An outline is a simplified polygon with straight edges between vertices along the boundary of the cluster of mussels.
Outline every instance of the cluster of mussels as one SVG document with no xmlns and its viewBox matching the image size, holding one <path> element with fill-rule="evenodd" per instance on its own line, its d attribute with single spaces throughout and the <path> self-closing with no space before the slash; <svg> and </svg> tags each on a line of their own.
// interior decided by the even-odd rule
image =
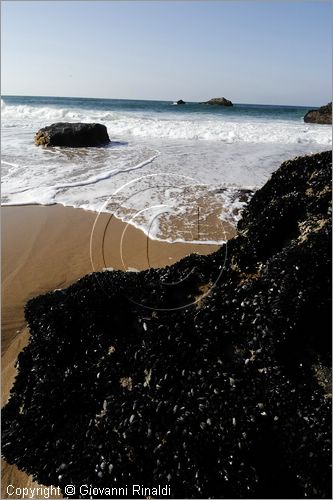
<svg viewBox="0 0 333 500">
<path fill-rule="evenodd" d="M 168 484 L 173 498 L 331 498 L 330 447 L 331 443 L 330 372 L 331 362 L 330 289 L 331 236 L 330 211 L 331 152 L 327 152 L 287 161 L 252 198 L 239 223 L 237 236 L 210 256 L 191 255 L 171 267 L 134 273 L 117 271 L 90 274 L 69 287 L 30 300 L 25 309 L 31 334 L 29 344 L 18 356 L 18 373 L 10 398 L 2 414 L 2 449 L 5 459 L 30 474 L 41 484 L 58 486 L 87 484 L 100 488 L 141 484 L 148 488 Z M 76 492 L 75 498 L 89 498 Z"/>
</svg>

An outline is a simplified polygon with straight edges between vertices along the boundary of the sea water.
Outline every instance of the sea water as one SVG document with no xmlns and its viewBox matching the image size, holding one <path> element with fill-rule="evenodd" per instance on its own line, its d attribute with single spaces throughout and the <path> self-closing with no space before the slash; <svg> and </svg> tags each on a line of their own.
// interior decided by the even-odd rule
<svg viewBox="0 0 333 500">
<path fill-rule="evenodd" d="M 308 108 L 292 106 L 277 106 L 246 104 L 236 104 L 232 107 L 212 106 L 193 102 L 177 106 L 171 101 L 153 101 L 77 98 L 3 96 L 1 101 L 2 115 L 2 204 L 61 204 L 95 211 L 109 212 L 143 230 L 152 238 L 171 241 L 222 242 L 225 238 L 223 221 L 235 225 L 252 193 L 263 185 L 282 162 L 296 156 L 326 150 L 331 147 L 331 126 L 304 123 L 303 118 Z M 108 146 L 100 148 L 43 148 L 34 146 L 34 135 L 40 127 L 59 122 L 97 122 L 106 125 L 111 141 Z"/>
</svg>

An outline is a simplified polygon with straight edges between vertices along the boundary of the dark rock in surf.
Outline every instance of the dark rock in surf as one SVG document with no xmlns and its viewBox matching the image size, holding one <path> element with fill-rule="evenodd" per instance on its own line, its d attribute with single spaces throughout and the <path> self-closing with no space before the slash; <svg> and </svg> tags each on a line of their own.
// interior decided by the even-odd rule
<svg viewBox="0 0 333 500">
<path fill-rule="evenodd" d="M 177 105 L 182 105 L 187 103 L 181 99 L 176 102 Z"/>
<path fill-rule="evenodd" d="M 223 97 L 219 98 L 213 98 L 207 101 L 202 103 L 203 104 L 213 105 L 226 106 L 228 107 L 233 106 L 233 103 L 229 100 Z"/>
<path fill-rule="evenodd" d="M 25 311 L 31 334 L 29 344 L 19 355 L 17 377 L 9 400 L 2 413 L 2 452 L 4 457 L 45 485 L 76 485 L 76 498 L 90 498 L 89 493 L 79 492 L 81 483 L 103 488 L 140 484 L 152 488 L 158 484 L 170 484 L 172 498 L 331 498 L 331 385 L 330 380 L 331 354 L 331 151 L 284 162 L 265 186 L 254 194 L 238 225 L 238 235 L 213 254 L 206 256 L 192 255 L 169 267 L 133 273 L 119 271 L 95 273 L 86 276 L 65 290 L 58 290 L 30 300 Z M 129 486 L 128 493 L 119 496 L 136 497 Z M 107 498 L 99 493 L 92 497 Z"/>
<path fill-rule="evenodd" d="M 308 111 L 304 117 L 304 122 L 308 123 L 325 124 L 332 124 L 332 102 L 328 104 L 319 108 L 320 109 L 312 110 Z"/>
<path fill-rule="evenodd" d="M 106 126 L 101 124 L 93 123 L 56 123 L 41 129 L 36 133 L 34 141 L 36 145 L 49 146 L 80 147 L 94 147 L 106 145 L 110 142 Z"/>
</svg>

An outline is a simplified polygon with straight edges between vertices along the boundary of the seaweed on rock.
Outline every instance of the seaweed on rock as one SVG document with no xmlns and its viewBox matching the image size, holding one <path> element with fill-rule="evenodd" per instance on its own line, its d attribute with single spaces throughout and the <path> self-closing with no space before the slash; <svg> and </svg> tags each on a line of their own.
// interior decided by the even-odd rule
<svg viewBox="0 0 333 500">
<path fill-rule="evenodd" d="M 30 300 L 25 309 L 31 334 L 29 345 L 19 354 L 17 378 L 2 416 L 2 449 L 4 457 L 45 485 L 77 485 L 76 499 L 90 496 L 78 493 L 79 485 L 90 484 L 100 488 L 139 484 L 149 487 L 169 484 L 174 498 L 331 498 L 331 415 L 329 375 L 331 363 L 330 299 L 331 229 L 330 211 L 331 153 L 326 152 L 286 162 L 252 198 L 239 223 L 237 237 L 210 256 L 190 256 L 170 267 L 137 273 L 107 272 L 88 275 L 65 290 L 52 292 Z M 209 291 L 197 301 L 202 290 Z"/>
</svg>

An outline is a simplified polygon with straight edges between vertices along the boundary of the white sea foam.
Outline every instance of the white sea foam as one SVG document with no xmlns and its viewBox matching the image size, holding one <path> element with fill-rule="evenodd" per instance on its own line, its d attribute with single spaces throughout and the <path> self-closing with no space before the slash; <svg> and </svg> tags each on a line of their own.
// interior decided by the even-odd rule
<svg viewBox="0 0 333 500">
<path fill-rule="evenodd" d="M 1 100 L 3 127 L 24 126 L 31 125 L 32 122 L 43 125 L 58 121 L 77 121 L 86 122 L 97 121 L 103 123 L 108 127 L 111 137 L 126 137 L 131 136 L 143 138 L 221 141 L 227 143 L 236 143 L 243 142 L 248 143 L 315 144 L 330 145 L 332 141 L 330 126 L 308 124 L 301 122 L 297 123 L 287 120 L 239 119 L 232 117 L 218 115 L 213 118 L 209 115 L 195 114 L 195 117 L 180 113 L 176 115 L 164 113 L 162 117 L 146 113 L 106 111 L 51 107 L 44 107 L 25 105 L 14 105 L 6 104 Z"/>
<path fill-rule="evenodd" d="M 108 211 L 146 232 L 152 238 L 170 241 L 194 241 L 200 243 L 220 243 L 225 240 L 222 226 L 209 231 L 209 221 L 214 211 L 215 220 L 236 223 L 244 206 L 239 189 L 256 189 L 264 184 L 281 162 L 294 156 L 326 149 L 331 145 L 330 127 L 306 124 L 289 120 L 249 119 L 193 113 L 188 114 L 180 110 L 176 114 L 97 110 L 5 104 L 2 99 L 2 201 L 3 205 L 20 204 L 51 204 L 56 203 L 97 211 Z M 33 142 L 33 134 L 41 127 L 57 121 L 97 121 L 106 125 L 112 142 L 110 147 L 85 149 L 37 148 Z M 196 235 L 195 216 L 197 206 L 200 210 L 200 238 Z"/>
</svg>

